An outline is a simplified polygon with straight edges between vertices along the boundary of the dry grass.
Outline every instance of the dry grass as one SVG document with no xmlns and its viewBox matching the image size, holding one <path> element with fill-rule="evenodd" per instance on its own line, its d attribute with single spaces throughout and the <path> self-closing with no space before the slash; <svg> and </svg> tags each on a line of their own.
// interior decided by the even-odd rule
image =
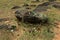
<svg viewBox="0 0 60 40">
<path fill-rule="evenodd" d="M 12 23 L 11 22 L 9 22 L 11 24 L 17 25 L 17 31 L 13 32 L 12 34 L 11 32 L 8 31 L 7 33 L 7 30 L 4 31 L 4 30 L 0 30 L 0 40 L 52 40 L 53 37 L 54 37 L 54 33 L 51 33 L 51 32 L 47 32 L 48 31 L 48 28 L 47 27 L 53 28 L 52 27 L 54 27 L 54 25 L 50 25 L 50 26 L 41 26 L 39 25 L 39 26 L 36 25 L 33 25 L 33 26 L 32 25 L 29 25 L 29 24 L 27 25 L 28 24 L 20 23 L 19 27 L 18 24 L 16 23 L 16 19 L 14 15 L 14 11 L 13 10 L 11 10 L 12 7 L 15 6 L 15 5 L 22 6 L 24 3 L 28 3 L 28 4 L 36 4 L 36 5 L 41 4 L 38 2 L 38 3 L 31 3 L 31 0 L 30 1 L 26 1 L 26 0 L 11 0 L 9 1 L 9 0 L 0 0 L 0 18 L 7 18 L 7 17 L 11 19 Z M 52 23 L 53 21 L 57 21 L 58 20 L 59 21 L 60 20 L 60 14 L 59 14 L 60 13 L 60 10 L 59 9 L 55 9 L 55 8 L 51 7 L 51 9 L 48 9 L 48 11 L 47 12 L 43 12 L 43 13 L 46 13 L 49 16 Z M 34 32 L 29 33 L 29 30 L 33 31 L 33 30 L 30 29 L 33 29 L 35 27 L 36 29 L 34 29 Z M 37 30 L 37 27 L 39 27 L 40 28 L 40 30 Z M 19 34 L 20 36 L 17 36 Z M 43 3 L 42 1 L 41 3 Z M 34 8 L 32 10 L 34 9 Z M 35 30 L 36 30 L 36 31 Z"/>
</svg>

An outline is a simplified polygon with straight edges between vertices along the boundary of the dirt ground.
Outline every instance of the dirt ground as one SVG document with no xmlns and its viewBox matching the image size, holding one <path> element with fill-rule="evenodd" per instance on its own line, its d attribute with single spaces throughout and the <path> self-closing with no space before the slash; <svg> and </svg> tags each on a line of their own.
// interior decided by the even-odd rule
<svg viewBox="0 0 60 40">
<path fill-rule="evenodd" d="M 57 28 L 54 28 L 55 35 L 53 39 L 54 40 L 60 40 L 60 22 L 57 22 Z"/>
</svg>

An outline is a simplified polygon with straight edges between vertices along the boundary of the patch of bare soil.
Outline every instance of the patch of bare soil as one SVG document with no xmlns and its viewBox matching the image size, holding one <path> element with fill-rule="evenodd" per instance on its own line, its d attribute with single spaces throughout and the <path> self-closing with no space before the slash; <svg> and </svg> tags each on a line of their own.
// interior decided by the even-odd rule
<svg viewBox="0 0 60 40">
<path fill-rule="evenodd" d="M 14 36 L 12 40 L 17 40 L 22 36 L 23 32 L 23 30 L 22 29 L 18 29 L 17 31 L 13 33 L 13 37 Z"/>
<path fill-rule="evenodd" d="M 3 38 L 4 36 L 5 39 L 3 40 L 7 39 L 8 40 L 18 40 L 20 38 L 18 37 L 22 37 L 20 36 L 24 33 L 23 32 L 22 28 L 18 28 L 21 26 L 18 26 L 17 22 L 15 20 L 14 12 L 13 12 L 9 10 L 5 12 L 5 11 L 0 10 L 0 19 L 1 19 L 5 18 L 9 18 L 9 20 L 5 21 L 4 22 L 5 19 L 3 21 L 3 22 L 0 22 L 0 26 L 2 24 L 7 24 L 16 25 L 17 29 L 15 31 L 6 33 L 5 31 L 0 30 L 0 40 L 4 39 Z M 5 37 L 6 35 L 8 38 L 8 39 Z M 6 16 L 6 14 L 7 14 L 7 15 Z M 2 36 L 2 37 L 1 38 L 1 36 Z"/>
<path fill-rule="evenodd" d="M 54 28 L 55 35 L 53 39 L 54 40 L 60 40 L 60 21 L 59 23 L 58 21 L 57 26 L 58 27 Z"/>
</svg>

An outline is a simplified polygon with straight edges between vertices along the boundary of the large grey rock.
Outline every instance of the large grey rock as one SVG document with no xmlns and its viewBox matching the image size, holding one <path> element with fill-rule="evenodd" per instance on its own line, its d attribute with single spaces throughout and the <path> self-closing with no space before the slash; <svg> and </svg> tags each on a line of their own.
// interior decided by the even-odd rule
<svg viewBox="0 0 60 40">
<path fill-rule="evenodd" d="M 31 23 L 35 24 L 40 23 L 47 23 L 48 19 L 48 17 L 46 15 L 38 13 L 36 13 L 32 11 L 28 11 L 24 13 L 19 12 L 21 13 L 16 13 L 16 12 L 14 13 L 18 16 L 16 16 L 18 20 L 21 20 L 19 21 L 23 20 L 23 22 L 27 23 Z M 22 15 L 23 14 L 25 15 Z"/>
</svg>

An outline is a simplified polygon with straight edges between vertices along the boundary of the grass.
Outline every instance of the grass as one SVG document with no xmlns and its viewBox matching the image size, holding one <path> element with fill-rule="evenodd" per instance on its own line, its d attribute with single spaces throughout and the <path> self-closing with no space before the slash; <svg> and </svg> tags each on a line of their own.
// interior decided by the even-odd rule
<svg viewBox="0 0 60 40">
<path fill-rule="evenodd" d="M 52 33 L 50 29 L 53 28 L 53 25 L 50 25 L 49 29 L 47 27 L 49 26 L 41 26 L 33 25 L 29 25 L 23 24 L 23 27 L 27 29 L 26 31 L 25 29 L 25 33 L 18 39 L 21 40 L 39 40 L 37 39 L 42 40 L 52 40 L 52 39 L 54 36 L 54 32 Z M 40 30 L 37 29 L 40 28 Z M 49 30 L 49 32 L 47 31 Z M 29 31 L 30 31 L 30 32 L 29 33 Z"/>
<path fill-rule="evenodd" d="M 55 26 L 53 25 L 55 24 L 47 26 L 41 25 L 33 25 L 22 23 L 20 23 L 19 27 L 19 29 L 21 25 L 24 30 L 25 27 L 25 30 L 22 36 L 18 38 L 20 39 L 17 40 L 52 40 L 54 36 L 54 31 L 52 34 L 52 32 L 48 32 L 48 28 L 49 26 L 49 31 L 51 31 L 51 28 L 52 30 Z M 8 14 L 9 10 L 11 10 L 11 8 L 15 5 L 19 5 L 20 7 L 23 3 L 34 4 L 38 5 L 40 3 L 31 3 L 31 0 L 26 2 L 26 0 L 21 0 L 23 1 L 19 0 L 14 0 L 10 1 L 6 0 L 0 0 L 0 10 L 2 10 L 4 14 L 0 15 L 3 17 L 7 17 L 9 15 L 11 19 L 13 17 L 11 15 L 13 14 Z M 54 23 L 55 21 L 59 21 L 60 20 L 60 16 L 59 12 L 60 14 L 59 10 L 52 7 L 51 8 L 49 11 L 45 12 L 42 12 L 47 15 L 49 15 L 47 16 L 51 19 L 49 19 L 51 23 Z M 8 33 L 6 32 L 0 31 L 1 32 L 4 34 L 0 35 L 0 40 L 10 40 L 8 39 L 12 40 L 9 35 L 10 35 L 8 31 Z M 14 20 L 15 20 L 14 18 L 13 22 Z M 39 31 L 38 29 L 39 27 Z M 41 3 L 42 3 L 42 2 L 41 1 Z M 14 22 L 14 23 L 15 23 L 16 22 Z M 35 29 L 34 30 L 34 28 L 35 28 Z M 32 32 L 29 32 L 30 31 Z"/>
<path fill-rule="evenodd" d="M 29 33 L 29 30 L 28 31 L 25 31 L 24 35 L 19 40 L 28 40 L 29 39 L 29 40 L 38 40 L 39 39 L 39 40 L 52 40 L 55 34 L 53 31 L 53 30 L 51 31 L 51 29 L 53 29 L 55 26 L 53 26 L 56 25 L 54 24 L 55 21 L 59 21 L 60 19 L 59 18 L 60 18 L 60 16 L 59 16 L 60 14 L 57 14 L 57 12 L 55 12 L 55 10 L 58 11 L 58 13 L 60 12 L 56 9 L 52 7 L 50 10 L 51 10 L 44 13 L 49 17 L 50 23 L 53 23 L 48 26 L 47 24 L 46 26 L 42 25 L 40 26 L 40 25 L 31 25 L 29 24 L 27 25 L 27 24 L 21 23 L 23 25 L 23 27 L 25 27 L 26 29 L 33 29 L 33 30 L 30 30 L 34 32 Z M 40 29 L 38 32 L 37 28 L 39 27 Z M 35 27 L 36 29 L 33 29 Z M 50 31 L 48 32 L 48 30 Z M 34 30 L 34 31 L 33 30 Z M 36 30 L 36 31 L 35 31 Z"/>
</svg>

